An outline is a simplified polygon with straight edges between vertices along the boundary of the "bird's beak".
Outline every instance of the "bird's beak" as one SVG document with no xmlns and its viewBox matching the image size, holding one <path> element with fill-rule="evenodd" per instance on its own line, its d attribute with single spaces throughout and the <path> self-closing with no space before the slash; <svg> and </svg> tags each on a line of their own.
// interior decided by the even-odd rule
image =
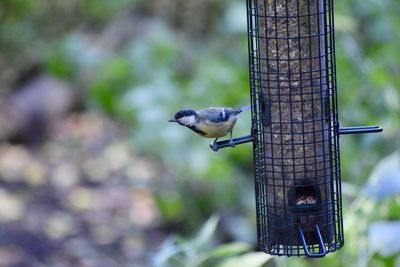
<svg viewBox="0 0 400 267">
<path fill-rule="evenodd" d="M 168 122 L 175 122 L 177 121 L 173 118 L 171 119 L 169 119 Z"/>
</svg>

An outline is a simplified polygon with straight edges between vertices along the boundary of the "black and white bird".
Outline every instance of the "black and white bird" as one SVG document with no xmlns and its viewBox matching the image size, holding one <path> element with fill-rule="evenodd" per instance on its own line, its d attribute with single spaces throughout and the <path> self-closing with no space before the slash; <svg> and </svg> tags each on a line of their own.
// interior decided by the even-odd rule
<svg viewBox="0 0 400 267">
<path fill-rule="evenodd" d="M 233 128 L 235 124 L 237 119 L 237 115 L 246 110 L 251 108 L 250 104 L 245 106 L 240 108 L 220 107 L 211 107 L 197 111 L 192 109 L 184 109 L 180 110 L 175 114 L 174 118 L 170 119 L 169 122 L 175 122 L 190 129 L 200 135 L 207 138 L 216 138 L 212 144 L 213 149 L 214 148 L 218 139 L 219 138 L 224 136 L 230 132 L 230 145 L 234 146 L 232 135 Z"/>
</svg>

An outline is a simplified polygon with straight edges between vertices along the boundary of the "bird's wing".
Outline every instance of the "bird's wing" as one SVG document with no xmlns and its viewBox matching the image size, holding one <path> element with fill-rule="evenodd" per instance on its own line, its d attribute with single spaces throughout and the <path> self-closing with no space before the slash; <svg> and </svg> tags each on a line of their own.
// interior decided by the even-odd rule
<svg viewBox="0 0 400 267">
<path fill-rule="evenodd" d="M 227 117 L 224 111 L 223 112 L 224 108 L 213 107 L 209 107 L 211 108 L 208 108 L 198 111 L 200 116 L 199 117 L 205 120 L 207 120 L 213 123 L 220 123 L 225 121 L 230 117 Z"/>
<path fill-rule="evenodd" d="M 225 113 L 228 118 L 232 115 L 236 115 L 240 113 L 246 109 L 243 110 L 242 108 L 224 108 L 224 111 Z"/>
<path fill-rule="evenodd" d="M 236 115 L 241 112 L 241 109 L 227 108 L 221 108 L 209 107 L 211 108 L 204 109 L 199 111 L 200 117 L 204 118 L 209 121 L 215 123 L 219 123 L 227 121 L 230 117 L 232 115 Z"/>
</svg>

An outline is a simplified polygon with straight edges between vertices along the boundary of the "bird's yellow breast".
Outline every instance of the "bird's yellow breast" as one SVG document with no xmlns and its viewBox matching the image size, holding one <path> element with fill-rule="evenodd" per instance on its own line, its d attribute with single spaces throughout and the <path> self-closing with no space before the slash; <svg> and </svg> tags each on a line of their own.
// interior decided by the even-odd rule
<svg viewBox="0 0 400 267">
<path fill-rule="evenodd" d="M 233 117 L 224 122 L 218 123 L 214 123 L 207 120 L 206 120 L 202 123 L 199 124 L 196 128 L 202 132 L 204 133 L 203 137 L 213 138 L 217 138 L 225 136 L 225 135 L 231 131 L 234 126 L 236 122 L 236 117 Z"/>
</svg>

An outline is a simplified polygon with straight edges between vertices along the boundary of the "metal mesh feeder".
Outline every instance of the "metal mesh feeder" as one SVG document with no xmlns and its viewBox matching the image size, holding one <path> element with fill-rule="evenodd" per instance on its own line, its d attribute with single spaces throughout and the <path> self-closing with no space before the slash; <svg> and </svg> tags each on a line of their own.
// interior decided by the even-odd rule
<svg viewBox="0 0 400 267">
<path fill-rule="evenodd" d="M 333 0 L 247 0 L 250 84 L 252 109 L 252 134 L 234 139 L 235 144 L 253 142 L 258 244 L 260 249 L 267 253 L 275 255 L 321 257 L 340 248 L 343 244 L 343 220 L 342 216 L 339 138 L 340 134 L 379 132 L 383 129 L 377 126 L 339 127 L 337 105 L 333 5 Z M 220 141 L 217 148 L 229 147 L 229 141 Z"/>
</svg>

